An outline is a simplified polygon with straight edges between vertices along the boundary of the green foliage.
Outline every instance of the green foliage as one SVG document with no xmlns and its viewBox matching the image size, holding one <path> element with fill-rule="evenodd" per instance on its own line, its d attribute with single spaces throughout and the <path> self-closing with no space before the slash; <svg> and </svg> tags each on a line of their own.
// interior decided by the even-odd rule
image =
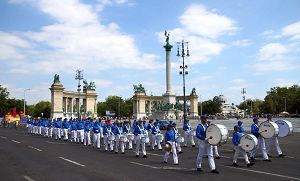
<svg viewBox="0 0 300 181">
<path fill-rule="evenodd" d="M 211 115 L 215 115 L 216 113 L 220 113 L 221 111 L 221 103 L 216 99 L 212 100 L 210 100 L 202 102 L 202 112 L 204 114 Z M 198 110 L 200 110 L 201 108 L 200 109 L 200 104 L 198 104 Z"/>
<path fill-rule="evenodd" d="M 97 111 L 99 115 L 103 116 L 105 115 L 105 111 L 109 111 L 117 113 L 116 114 L 116 116 L 127 117 L 131 117 L 132 115 L 133 106 L 132 99 L 125 99 L 125 100 L 117 96 L 108 96 L 104 102 L 98 102 L 97 107 Z M 119 113 L 120 112 L 120 115 L 118 115 Z M 120 111 L 119 110 L 120 108 Z"/>
<path fill-rule="evenodd" d="M 51 103 L 48 101 L 41 101 L 35 105 L 33 111 L 32 116 L 35 117 L 42 117 L 42 114 L 40 113 L 43 113 L 43 118 L 49 118 L 51 113 Z"/>
<path fill-rule="evenodd" d="M 7 88 L 1 86 L 3 85 L 0 85 L 0 86 L 0 116 L 2 116 L 6 113 L 4 112 L 7 112 L 7 100 L 9 95 L 9 91 L 8 93 Z"/>
</svg>

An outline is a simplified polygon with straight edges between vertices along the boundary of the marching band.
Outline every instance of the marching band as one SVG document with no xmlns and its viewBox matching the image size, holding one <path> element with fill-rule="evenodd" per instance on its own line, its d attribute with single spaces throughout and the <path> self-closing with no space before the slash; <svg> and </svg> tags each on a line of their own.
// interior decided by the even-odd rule
<svg viewBox="0 0 300 181">
<path fill-rule="evenodd" d="M 181 144 L 185 147 L 189 144 L 195 148 L 194 136 L 197 140 L 198 144 L 198 153 L 196 161 L 196 170 L 202 172 L 202 160 L 205 153 L 207 155 L 209 166 L 212 173 L 218 174 L 214 159 L 214 153 L 217 159 L 220 158 L 218 151 L 218 147 L 225 143 L 228 138 L 228 131 L 225 126 L 218 124 L 211 124 L 207 120 L 207 115 L 202 115 L 194 132 L 188 120 L 183 125 L 183 136 L 181 136 L 175 122 L 170 122 L 164 135 L 160 129 L 159 120 L 154 121 L 150 119 L 147 125 L 145 120 L 139 119 L 132 122 L 128 119 L 124 120 L 116 120 L 111 123 L 111 120 L 91 118 L 85 119 L 59 118 L 51 120 L 39 119 L 28 119 L 27 123 L 28 133 L 39 135 L 52 139 L 68 141 L 86 146 L 91 146 L 100 150 L 102 138 L 104 143 L 104 150 L 118 153 L 120 148 L 122 154 L 125 154 L 125 150 L 133 150 L 133 145 L 135 145 L 135 153 L 138 158 L 141 153 L 143 158 L 147 158 L 146 148 L 146 144 L 150 146 L 152 150 L 158 149 L 158 151 L 163 151 L 162 145 L 165 145 L 165 152 L 163 156 L 163 163 L 168 164 L 168 157 L 172 154 L 174 165 L 178 165 L 179 161 L 178 154 L 183 154 Z M 254 116 L 250 134 L 246 134 L 242 126 L 243 122 L 239 120 L 234 127 L 234 131 L 232 137 L 232 142 L 234 150 L 232 166 L 238 167 L 237 159 L 240 152 L 243 156 L 247 167 L 254 166 L 255 155 L 258 149 L 262 152 L 263 161 L 270 162 L 269 155 L 270 147 L 274 144 L 279 157 L 285 157 L 280 148 L 278 141 L 278 137 L 284 137 L 290 135 L 293 129 L 292 124 L 288 121 L 283 120 L 272 122 L 272 115 L 268 113 L 266 121 L 259 124 L 259 118 Z"/>
</svg>

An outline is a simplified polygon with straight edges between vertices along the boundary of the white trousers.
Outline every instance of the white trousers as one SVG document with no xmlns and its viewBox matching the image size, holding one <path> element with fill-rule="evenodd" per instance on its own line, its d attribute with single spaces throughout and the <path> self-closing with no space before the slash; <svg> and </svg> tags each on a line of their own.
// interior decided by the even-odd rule
<svg viewBox="0 0 300 181">
<path fill-rule="evenodd" d="M 276 137 L 272 137 L 274 138 L 267 139 L 266 144 L 266 151 L 269 155 L 269 153 L 271 146 L 275 145 L 275 148 L 279 156 L 280 155 L 282 154 L 282 151 L 279 145 L 278 138 Z"/>
<path fill-rule="evenodd" d="M 120 146 L 121 152 L 123 152 L 125 151 L 125 142 L 120 141 L 120 135 L 115 135 L 115 152 L 118 152 Z"/>
<path fill-rule="evenodd" d="M 215 164 L 212 151 L 212 146 L 208 144 L 205 140 L 202 140 L 198 139 L 199 149 L 198 156 L 197 154 L 196 166 L 197 168 L 201 168 L 202 158 L 205 151 L 206 151 L 206 153 L 208 157 L 208 162 L 211 170 L 214 170 L 215 168 Z"/>
<path fill-rule="evenodd" d="M 110 151 L 114 150 L 113 149 L 114 143 L 114 141 L 110 141 L 108 140 L 108 136 L 106 135 L 104 136 L 105 150 L 108 150 L 108 144 L 110 147 Z"/>
<path fill-rule="evenodd" d="M 84 132 L 84 145 L 90 145 L 91 144 L 91 140 L 90 131 L 86 132 Z M 93 137 L 93 143 L 96 143 L 94 141 L 95 137 Z M 99 139 L 99 145 L 100 143 L 100 137 Z M 93 134 L 98 134 L 96 133 L 95 133 Z"/>
<path fill-rule="evenodd" d="M 68 140 L 68 129 L 63 129 L 63 132 L 64 140 Z"/>
<path fill-rule="evenodd" d="M 142 143 L 141 138 L 140 136 L 135 137 L 137 138 L 136 141 L 137 142 L 136 145 L 136 155 L 139 155 L 140 149 L 140 145 L 141 147 L 143 156 L 144 155 L 146 155 L 145 143 Z"/>
<path fill-rule="evenodd" d="M 156 137 L 156 135 L 152 135 L 151 133 L 152 139 L 152 149 L 156 148 L 155 147 L 156 144 L 159 150 L 162 149 L 161 143 L 160 142 Z"/>
<path fill-rule="evenodd" d="M 53 133 L 53 129 L 54 128 L 50 127 L 48 129 L 48 137 L 51 138 L 52 138 Z"/>
<path fill-rule="evenodd" d="M 54 127 L 55 131 L 54 135 L 55 133 L 55 139 L 61 139 L 61 129 L 59 128 L 55 128 Z"/>
<path fill-rule="evenodd" d="M 77 130 L 72 130 L 71 133 L 71 142 L 76 142 L 77 138 Z"/>
<path fill-rule="evenodd" d="M 101 148 L 100 147 L 101 134 L 99 133 L 93 133 L 93 147 Z"/>
<path fill-rule="evenodd" d="M 170 141 L 168 142 L 172 148 L 173 162 L 174 164 L 178 164 L 178 158 L 176 150 L 176 143 L 174 142 L 170 142 Z M 163 158 L 166 163 L 168 160 L 168 158 L 170 154 L 170 152 L 166 151 Z"/>
<path fill-rule="evenodd" d="M 254 157 L 258 149 L 261 149 L 262 155 L 264 159 L 268 159 L 268 156 L 266 150 L 265 142 L 264 138 L 260 137 L 258 139 L 258 143 L 256 148 L 250 153 L 250 157 Z"/>
<path fill-rule="evenodd" d="M 84 137 L 84 131 L 82 128 L 81 130 L 77 130 L 77 142 L 79 142 L 83 143 Z"/>
<path fill-rule="evenodd" d="M 248 164 L 250 163 L 247 155 L 245 151 L 239 146 L 234 145 L 234 148 L 235 152 L 233 158 L 233 163 L 237 163 L 237 161 L 239 153 L 242 153 L 243 156 L 247 165 Z"/>
<path fill-rule="evenodd" d="M 44 127 L 44 137 L 47 137 L 48 135 L 49 128 L 48 127 Z"/>
<path fill-rule="evenodd" d="M 213 154 L 218 157 L 219 157 L 218 148 L 218 147 L 219 146 L 215 145 L 211 147 L 213 148 Z"/>
<path fill-rule="evenodd" d="M 195 145 L 194 138 L 190 133 L 190 131 L 185 131 L 184 134 L 184 146 L 187 146 L 188 142 L 192 145 Z"/>
</svg>

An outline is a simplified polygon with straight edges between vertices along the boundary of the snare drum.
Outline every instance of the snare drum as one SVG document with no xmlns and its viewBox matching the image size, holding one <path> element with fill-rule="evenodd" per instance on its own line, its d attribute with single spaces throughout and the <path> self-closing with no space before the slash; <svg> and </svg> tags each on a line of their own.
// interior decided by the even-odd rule
<svg viewBox="0 0 300 181">
<path fill-rule="evenodd" d="M 162 134 L 158 134 L 157 133 L 156 138 L 159 142 L 163 141 L 164 137 Z"/>
<path fill-rule="evenodd" d="M 196 136 L 196 132 L 192 130 L 192 131 L 189 132 L 190 136 Z"/>
<path fill-rule="evenodd" d="M 279 132 L 278 136 L 281 137 L 285 137 L 291 134 L 292 134 L 293 130 L 293 126 L 291 122 L 286 120 L 277 120 L 275 123 L 277 124 L 279 128 Z"/>
<path fill-rule="evenodd" d="M 126 135 L 121 135 L 120 137 L 120 141 L 123 142 L 127 142 L 127 138 Z"/>
<path fill-rule="evenodd" d="M 217 145 L 226 143 L 228 138 L 228 130 L 224 125 L 218 124 L 212 124 L 208 126 L 206 130 L 206 138 L 208 138 L 208 143 L 211 145 Z"/>
<path fill-rule="evenodd" d="M 141 136 L 141 142 L 144 143 L 149 143 L 150 140 L 148 136 Z"/>
<path fill-rule="evenodd" d="M 179 143 L 183 143 L 184 141 L 184 137 L 180 136 L 176 138 L 176 142 Z"/>
<path fill-rule="evenodd" d="M 262 137 L 268 139 L 273 137 L 277 137 L 279 133 L 279 126 L 275 123 L 271 121 L 264 121 L 266 122 L 262 122 L 259 127 L 259 132 Z"/>
<path fill-rule="evenodd" d="M 128 140 L 130 140 L 130 141 L 134 140 L 134 134 L 130 133 L 129 132 L 127 136 Z"/>
<path fill-rule="evenodd" d="M 249 152 L 255 149 L 258 143 L 258 141 L 256 137 L 254 135 L 250 134 L 244 134 L 241 138 L 240 140 L 241 148 L 247 152 Z"/>
<path fill-rule="evenodd" d="M 113 135 L 109 135 L 108 137 L 108 141 L 114 141 L 115 140 L 115 136 Z"/>
</svg>

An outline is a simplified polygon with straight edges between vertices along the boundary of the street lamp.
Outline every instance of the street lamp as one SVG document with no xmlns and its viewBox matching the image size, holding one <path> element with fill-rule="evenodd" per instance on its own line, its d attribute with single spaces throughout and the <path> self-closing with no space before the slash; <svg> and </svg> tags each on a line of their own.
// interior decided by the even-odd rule
<svg viewBox="0 0 300 181">
<path fill-rule="evenodd" d="M 26 114 L 26 99 L 25 101 L 26 96 L 25 98 L 26 91 L 29 91 L 31 89 L 27 88 L 29 89 L 25 89 L 24 92 L 24 108 L 23 106 L 24 117 Z"/>
<path fill-rule="evenodd" d="M 183 77 L 183 89 L 184 105 L 184 112 L 183 116 L 184 124 L 186 121 L 186 116 L 187 118 L 186 109 L 186 103 L 185 86 L 185 75 L 189 74 L 187 73 L 189 72 L 185 70 L 189 67 L 185 64 L 185 57 L 189 57 L 190 56 L 188 46 L 188 42 L 184 42 L 184 40 L 181 41 L 183 42 L 177 42 L 178 47 L 177 48 L 177 55 L 178 57 L 182 57 L 183 63 L 182 61 L 182 65 L 180 65 L 180 69 L 183 69 L 179 72 Z M 185 48 L 185 44 L 186 46 L 186 51 Z M 180 51 L 180 47 L 181 49 L 181 54 Z"/>
<path fill-rule="evenodd" d="M 83 70 L 78 70 L 80 69 L 76 70 L 76 73 L 75 80 L 78 80 L 78 90 L 77 88 L 78 94 L 78 104 L 77 106 L 78 120 L 80 116 L 80 94 L 81 88 L 80 90 L 81 85 L 81 83 L 80 85 L 82 78 L 83 80 Z"/>
</svg>

